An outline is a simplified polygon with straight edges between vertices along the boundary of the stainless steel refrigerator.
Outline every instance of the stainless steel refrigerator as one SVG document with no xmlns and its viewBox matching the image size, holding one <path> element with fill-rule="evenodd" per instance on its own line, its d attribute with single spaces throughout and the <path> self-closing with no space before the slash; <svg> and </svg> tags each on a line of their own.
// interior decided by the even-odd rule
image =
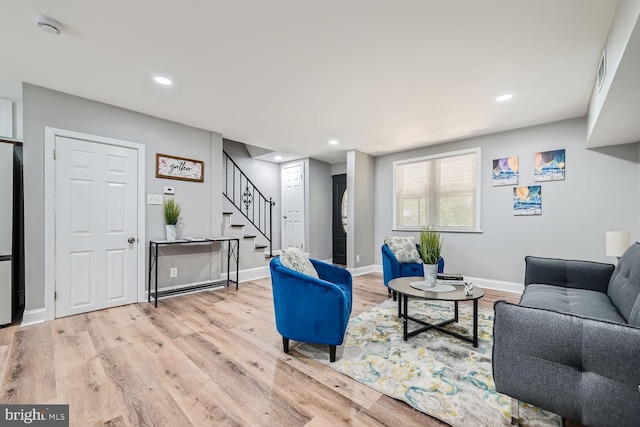
<svg viewBox="0 0 640 427">
<path fill-rule="evenodd" d="M 13 276 L 13 238 L 14 230 L 13 226 L 14 204 L 14 144 L 0 141 L 0 326 L 12 323 L 15 307 L 15 292 Z"/>
</svg>

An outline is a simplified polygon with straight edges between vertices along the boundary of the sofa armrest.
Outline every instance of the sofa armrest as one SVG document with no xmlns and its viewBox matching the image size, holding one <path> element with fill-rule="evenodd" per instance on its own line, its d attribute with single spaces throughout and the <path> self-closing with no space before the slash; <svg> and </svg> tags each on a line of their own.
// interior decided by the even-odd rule
<svg viewBox="0 0 640 427">
<path fill-rule="evenodd" d="M 399 264 L 396 258 L 386 244 L 384 244 L 381 249 L 382 253 L 383 273 L 383 279 L 385 286 L 388 286 L 388 282 L 393 279 L 400 276 L 399 268 Z"/>
<path fill-rule="evenodd" d="M 552 285 L 562 287 L 583 289 L 597 291 L 606 293 L 611 276 L 614 270 L 614 266 L 610 264 L 586 261 L 569 260 L 528 256 L 525 259 L 526 266 L 525 275 L 525 287 L 533 283 Z"/>
<path fill-rule="evenodd" d="M 332 283 L 347 286 L 350 290 L 352 286 L 352 276 L 350 272 L 344 268 L 313 259 L 310 259 L 320 278 L 321 279 Z"/>
<path fill-rule="evenodd" d="M 636 363 L 640 355 L 640 328 L 581 316 L 497 301 L 495 306 L 493 357 L 493 372 L 496 390 L 512 397 L 554 412 L 563 417 L 591 425 L 627 425 L 635 419 L 640 407 L 640 394 L 637 389 L 640 382 L 640 364 Z"/>
</svg>

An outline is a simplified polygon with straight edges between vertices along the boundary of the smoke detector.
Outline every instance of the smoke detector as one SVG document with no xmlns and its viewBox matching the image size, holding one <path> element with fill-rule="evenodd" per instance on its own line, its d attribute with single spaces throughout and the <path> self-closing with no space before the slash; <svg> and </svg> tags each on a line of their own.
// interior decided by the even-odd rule
<svg viewBox="0 0 640 427">
<path fill-rule="evenodd" d="M 56 35 L 62 33 L 64 28 L 62 24 L 55 20 L 47 16 L 39 15 L 34 18 L 35 21 L 39 28 L 48 33 Z"/>
</svg>

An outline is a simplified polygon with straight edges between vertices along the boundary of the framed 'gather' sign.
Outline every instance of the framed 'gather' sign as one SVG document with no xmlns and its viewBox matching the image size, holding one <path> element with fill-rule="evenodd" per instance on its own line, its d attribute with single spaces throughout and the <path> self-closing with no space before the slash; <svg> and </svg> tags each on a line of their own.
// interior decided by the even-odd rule
<svg viewBox="0 0 640 427">
<path fill-rule="evenodd" d="M 200 182 L 204 182 L 204 162 L 197 160 L 163 154 L 157 153 L 156 156 L 156 177 L 188 181 Z"/>
</svg>

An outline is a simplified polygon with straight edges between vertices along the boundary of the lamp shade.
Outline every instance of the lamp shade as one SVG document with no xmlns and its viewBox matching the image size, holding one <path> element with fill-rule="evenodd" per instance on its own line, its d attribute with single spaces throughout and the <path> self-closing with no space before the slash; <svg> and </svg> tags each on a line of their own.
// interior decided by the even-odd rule
<svg viewBox="0 0 640 427">
<path fill-rule="evenodd" d="M 609 256 L 621 257 L 622 255 L 630 245 L 630 231 L 606 231 L 606 255 Z"/>
</svg>

